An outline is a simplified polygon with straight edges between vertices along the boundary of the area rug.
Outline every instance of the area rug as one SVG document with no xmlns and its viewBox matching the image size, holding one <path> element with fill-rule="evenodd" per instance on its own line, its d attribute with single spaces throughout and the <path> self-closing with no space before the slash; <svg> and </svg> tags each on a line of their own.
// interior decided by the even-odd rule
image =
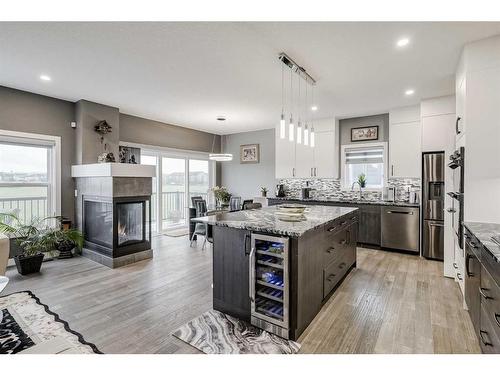
<svg viewBox="0 0 500 375">
<path fill-rule="evenodd" d="M 83 339 L 82 335 L 70 329 L 68 323 L 62 320 L 45 305 L 30 291 L 23 291 L 0 297 L 0 354 L 28 353 L 41 353 L 52 354 L 64 352 L 75 354 L 101 354 L 94 344 L 89 343 Z"/>
<path fill-rule="evenodd" d="M 189 233 L 189 228 L 182 228 L 178 229 L 170 230 L 163 232 L 163 234 L 169 237 L 178 237 L 187 236 Z"/>
<path fill-rule="evenodd" d="M 214 310 L 210 310 L 179 328 L 173 335 L 201 351 L 208 354 L 295 354 L 300 348 L 300 344 L 293 341 L 284 339 L 269 333 L 240 320 L 223 313 Z"/>
</svg>

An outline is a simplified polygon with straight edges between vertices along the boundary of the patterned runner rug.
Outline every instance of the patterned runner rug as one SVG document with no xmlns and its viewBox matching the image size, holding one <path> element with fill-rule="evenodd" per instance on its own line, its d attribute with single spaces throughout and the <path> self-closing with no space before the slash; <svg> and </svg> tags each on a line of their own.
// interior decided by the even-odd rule
<svg viewBox="0 0 500 375">
<path fill-rule="evenodd" d="M 300 348 L 300 344 L 293 341 L 284 339 L 269 333 L 240 320 L 220 312 L 214 310 L 210 310 L 179 328 L 173 335 L 201 351 L 208 354 L 292 354 L 297 353 Z"/>
<path fill-rule="evenodd" d="M 94 344 L 89 343 L 84 340 L 81 334 L 70 329 L 68 323 L 60 319 L 58 315 L 50 311 L 48 307 L 40 302 L 36 296 L 29 291 L 23 291 L 0 297 L 0 354 L 32 353 L 51 354 L 61 353 L 82 354 L 101 353 Z"/>
</svg>

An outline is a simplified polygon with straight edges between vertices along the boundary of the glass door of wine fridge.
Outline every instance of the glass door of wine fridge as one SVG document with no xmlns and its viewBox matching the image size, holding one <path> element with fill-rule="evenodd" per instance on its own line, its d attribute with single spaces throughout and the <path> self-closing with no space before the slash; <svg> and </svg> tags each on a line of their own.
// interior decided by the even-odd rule
<svg viewBox="0 0 500 375">
<path fill-rule="evenodd" d="M 252 324 L 282 337 L 288 338 L 289 328 L 289 242 L 288 238 L 279 237 L 256 234 L 252 234 L 251 241 L 250 266 L 249 264 L 250 280 L 251 320 Z"/>
</svg>

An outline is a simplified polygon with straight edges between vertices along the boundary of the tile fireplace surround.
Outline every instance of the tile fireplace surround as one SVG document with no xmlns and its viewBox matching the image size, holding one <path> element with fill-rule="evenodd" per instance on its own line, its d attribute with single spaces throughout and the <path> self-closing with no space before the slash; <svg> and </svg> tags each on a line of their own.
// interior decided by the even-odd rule
<svg viewBox="0 0 500 375">
<path fill-rule="evenodd" d="M 82 255 L 111 268 L 119 267 L 145 259 L 152 258 L 150 221 L 151 215 L 150 199 L 152 192 L 152 179 L 155 175 L 154 166 L 114 163 L 103 163 L 72 166 L 72 176 L 76 181 L 76 202 L 75 215 L 77 228 L 83 232 L 85 240 Z"/>
</svg>

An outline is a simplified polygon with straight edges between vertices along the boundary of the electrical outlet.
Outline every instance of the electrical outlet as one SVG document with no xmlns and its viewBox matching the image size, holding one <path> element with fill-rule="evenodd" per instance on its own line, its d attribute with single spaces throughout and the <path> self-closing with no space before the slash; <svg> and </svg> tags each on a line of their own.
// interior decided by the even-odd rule
<svg viewBox="0 0 500 375">
<path fill-rule="evenodd" d="M 74 196 L 77 197 L 78 196 L 78 192 L 76 188 L 74 191 Z"/>
</svg>

